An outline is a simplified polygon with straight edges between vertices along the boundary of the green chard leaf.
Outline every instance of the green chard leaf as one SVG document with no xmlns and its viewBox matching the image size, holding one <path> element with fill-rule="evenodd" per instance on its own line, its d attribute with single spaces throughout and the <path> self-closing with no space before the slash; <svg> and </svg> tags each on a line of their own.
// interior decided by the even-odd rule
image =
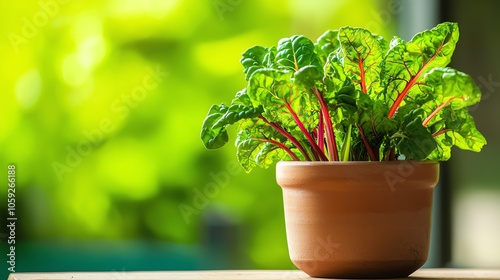
<svg viewBox="0 0 500 280">
<path fill-rule="evenodd" d="M 321 155 L 311 132 L 318 124 L 318 120 L 317 109 L 313 100 L 309 97 L 309 93 L 295 83 L 293 79 L 294 73 L 290 71 L 266 69 L 268 70 L 259 70 L 254 73 L 251 78 L 248 85 L 248 94 L 254 106 L 259 105 L 263 106 L 264 110 L 262 115 L 269 123 L 275 125 L 274 129 L 281 130 L 281 134 L 287 134 L 290 139 L 303 155 L 310 154 L 312 158 L 319 159 Z M 302 145 L 302 142 L 307 142 L 309 145 Z"/>
<path fill-rule="evenodd" d="M 205 147 L 208 149 L 216 149 L 221 147 L 225 145 L 228 141 L 228 135 L 225 127 L 219 127 L 215 128 L 214 124 L 218 122 L 221 118 L 227 111 L 228 107 L 223 104 L 218 105 L 212 105 L 206 117 L 203 122 L 201 132 L 201 138 Z"/>
<path fill-rule="evenodd" d="M 249 130 L 241 130 L 238 134 L 236 140 L 237 154 L 236 152 L 238 162 L 240 163 L 246 172 L 250 172 L 257 164 L 256 159 L 257 156 L 267 143 L 262 141 L 257 140 L 252 137 L 253 133 Z"/>
<path fill-rule="evenodd" d="M 280 160 L 292 157 L 286 153 L 294 153 L 294 149 L 292 144 L 287 139 L 264 123 L 264 122 L 260 120 L 253 123 L 248 123 L 244 125 L 245 128 L 240 130 L 237 136 L 235 144 L 237 148 L 237 159 L 246 172 L 250 172 L 254 167 L 258 166 L 262 168 L 267 168 L 275 162 Z"/>
<path fill-rule="evenodd" d="M 383 156 L 387 152 L 383 143 L 386 139 L 387 135 L 394 135 L 398 130 L 398 123 L 396 120 L 386 117 L 387 111 L 385 103 L 379 100 L 372 100 L 368 95 L 361 93 L 357 101 L 358 105 L 358 129 L 360 133 L 362 132 L 359 137 L 365 138 L 372 150 L 373 156 L 378 159 L 382 153 Z"/>
<path fill-rule="evenodd" d="M 392 47 L 386 55 L 382 64 L 382 70 L 381 74 L 383 78 L 382 82 L 385 88 L 385 101 L 392 104 L 388 113 L 388 117 L 392 118 L 395 114 L 398 108 L 404 104 L 404 100 L 406 96 L 410 97 L 414 94 L 418 94 L 421 90 L 420 84 L 421 84 L 425 74 L 430 71 L 435 67 L 443 67 L 449 64 L 459 36 L 458 27 L 456 23 L 443 23 L 430 30 L 425 31 L 414 36 L 411 41 L 406 43 L 398 39 L 394 42 L 390 42 Z"/>
<path fill-rule="evenodd" d="M 331 94 L 335 95 L 334 91 L 335 92 L 341 90 L 343 87 L 352 85 L 352 80 L 348 79 L 344 71 L 343 64 L 342 53 L 339 48 L 338 51 L 330 54 L 327 59 L 326 63 L 324 67 L 324 75 L 323 82 L 325 86 L 325 90 L 327 94 Z"/>
<path fill-rule="evenodd" d="M 226 127 L 245 119 L 251 119 L 255 118 L 263 113 L 263 109 L 262 106 L 254 107 L 247 106 L 240 101 L 247 96 L 244 89 L 236 96 L 238 96 L 229 107 L 223 104 L 219 105 L 213 105 L 210 109 L 202 125 L 201 138 L 206 148 L 211 149 L 216 149 L 225 145 L 228 141 L 228 137 Z"/>
<path fill-rule="evenodd" d="M 473 119 L 466 107 L 458 110 L 454 110 L 450 107 L 447 107 L 443 112 L 442 116 L 445 126 L 433 134 L 434 137 L 438 145 L 437 149 L 430 154 L 427 159 L 430 160 L 448 160 L 451 155 L 451 149 L 454 145 L 461 149 L 477 152 L 481 151 L 482 147 L 487 143 L 485 138 L 477 129 Z"/>
<path fill-rule="evenodd" d="M 276 49 L 274 47 L 270 48 L 259 46 L 254 46 L 243 53 L 240 61 L 244 69 L 245 79 L 248 81 L 254 72 L 260 69 L 272 68 L 273 66 L 276 53 Z"/>
<path fill-rule="evenodd" d="M 313 65 L 322 70 L 322 65 L 318 57 L 315 52 L 315 47 L 312 41 L 304 36 L 296 36 L 296 35 L 289 38 L 282 39 L 278 42 L 276 58 L 276 62 L 281 69 L 294 72 L 305 66 L 309 65 Z"/>
<path fill-rule="evenodd" d="M 418 109 L 406 114 L 401 127 L 401 131 L 395 134 L 394 138 L 396 141 L 396 147 L 400 154 L 404 155 L 406 159 L 417 160 L 424 160 L 437 148 L 437 144 L 432 135 L 422 124 L 422 116 L 424 113 L 422 109 Z"/>
<path fill-rule="evenodd" d="M 471 106 L 479 102 L 481 98 L 481 91 L 470 76 L 466 74 L 451 68 L 444 68 L 438 67 L 433 69 L 424 76 L 424 84 L 427 86 L 422 88 L 422 92 L 427 98 L 425 99 L 440 105 L 444 103 L 448 100 L 450 100 L 449 104 L 456 110 Z M 430 105 L 430 102 L 426 102 L 426 105 Z"/>
<path fill-rule="evenodd" d="M 314 112 L 314 105 L 306 92 L 295 84 L 292 79 L 294 73 L 278 70 L 260 70 L 254 73 L 249 83 L 248 93 L 255 106 L 260 104 L 265 108 L 264 115 L 270 121 L 276 122 L 292 130 L 298 125 L 293 115 L 304 116 L 304 124 L 308 130 L 317 125 L 316 120 L 312 115 Z"/>
<path fill-rule="evenodd" d="M 324 34 L 320 36 L 315 44 L 315 48 L 316 52 L 318 55 L 318 57 L 323 65 L 325 64 L 329 56 L 337 51 L 340 44 L 338 37 L 339 30 L 329 30 L 324 33 Z"/>
<path fill-rule="evenodd" d="M 481 93 L 474 81 L 470 76 L 451 68 L 435 68 L 424 76 L 425 87 L 422 87 L 422 94 L 414 95 L 414 103 L 419 105 L 426 113 L 426 117 L 423 123 L 424 126 L 430 126 L 441 121 L 443 109 L 448 107 L 454 110 L 457 110 L 471 106 L 480 101 L 481 97 Z"/>
<path fill-rule="evenodd" d="M 338 35 L 342 51 L 343 65 L 345 72 L 356 86 L 356 88 L 360 90 L 364 93 L 372 93 L 377 94 L 380 90 L 380 73 L 381 69 L 380 64 L 387 50 L 388 46 L 387 42 L 380 36 L 374 35 L 366 29 L 358 28 L 345 27 L 340 30 Z"/>
<path fill-rule="evenodd" d="M 294 87 L 291 81 L 293 76 L 293 72 L 269 69 L 262 70 L 259 70 L 254 73 L 249 81 L 247 91 L 253 106 L 263 105 L 267 111 L 273 111 L 277 109 L 283 107 L 282 100 L 288 100 L 291 96 L 290 88 Z"/>
<path fill-rule="evenodd" d="M 225 127 L 232 124 L 244 119 L 249 119 L 254 118 L 261 115 L 264 111 L 261 105 L 257 108 L 249 107 L 239 104 L 234 104 L 228 107 L 226 112 L 213 124 L 213 128 Z"/>
<path fill-rule="evenodd" d="M 450 107 L 443 111 L 442 117 L 447 127 L 434 133 L 437 138 L 445 136 L 449 144 L 455 145 L 461 149 L 474 151 L 477 152 L 481 151 L 482 147 L 487 143 L 485 138 L 476 128 L 473 118 L 469 113 L 467 108 L 463 108 L 458 110 L 455 110 Z"/>
<path fill-rule="evenodd" d="M 333 94 L 328 96 L 328 99 L 332 102 L 329 102 L 330 111 L 334 111 L 334 108 L 342 109 L 342 113 L 345 117 L 349 118 L 350 123 L 354 124 L 355 118 L 352 118 L 359 109 L 362 102 L 358 102 L 368 96 L 361 96 L 360 91 L 359 93 L 352 84 L 348 83 Z"/>
<path fill-rule="evenodd" d="M 429 100 L 423 104 L 422 108 L 426 113 L 422 124 L 427 127 L 430 127 L 440 148 L 437 154 L 432 154 L 430 159 L 439 158 L 448 159 L 450 155 L 450 148 L 454 145 L 462 149 L 479 152 L 486 143 L 484 136 L 476 129 L 472 116 L 469 113 L 467 107 L 471 106 L 479 102 L 482 94 L 472 78 L 468 75 L 451 68 L 435 68 L 425 75 L 424 82 L 428 86 L 423 89 L 423 93 L 430 97 L 422 100 Z"/>
<path fill-rule="evenodd" d="M 294 82 L 298 85 L 304 88 L 304 90 L 308 90 L 312 88 L 319 82 L 321 82 L 323 75 L 320 69 L 313 65 L 309 65 L 301 68 L 297 71 L 295 72 L 294 77 Z"/>
</svg>

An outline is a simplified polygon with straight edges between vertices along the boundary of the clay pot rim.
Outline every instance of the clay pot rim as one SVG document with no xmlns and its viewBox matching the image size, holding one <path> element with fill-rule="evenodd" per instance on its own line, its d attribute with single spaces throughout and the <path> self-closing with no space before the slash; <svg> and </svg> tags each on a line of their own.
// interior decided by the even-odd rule
<svg viewBox="0 0 500 280">
<path fill-rule="evenodd" d="M 276 166 L 305 166 L 303 167 L 312 166 L 337 166 L 339 165 L 344 166 L 349 165 L 353 166 L 376 165 L 387 165 L 389 166 L 401 164 L 406 162 L 407 163 L 423 165 L 429 164 L 433 165 L 441 163 L 438 161 L 434 161 L 404 160 L 397 160 L 393 161 L 279 161 Z"/>
</svg>

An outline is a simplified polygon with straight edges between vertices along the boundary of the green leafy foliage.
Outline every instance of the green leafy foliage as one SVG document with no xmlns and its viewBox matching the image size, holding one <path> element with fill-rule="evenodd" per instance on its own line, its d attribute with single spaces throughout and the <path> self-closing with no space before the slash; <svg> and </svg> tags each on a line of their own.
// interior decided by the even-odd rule
<svg viewBox="0 0 500 280">
<path fill-rule="evenodd" d="M 260 46 L 254 46 L 246 51 L 242 54 L 241 63 L 244 68 L 245 77 L 248 82 L 251 76 L 256 70 L 265 68 L 272 67 L 272 62 L 273 64 L 275 58 L 276 52 L 275 48 L 267 48 Z"/>
<path fill-rule="evenodd" d="M 316 44 L 315 43 L 316 53 L 321 61 L 324 65 L 329 55 L 333 53 L 337 50 L 339 46 L 340 41 L 339 43 L 338 35 L 339 31 L 337 30 L 327 30 L 323 35 L 319 37 Z"/>
<path fill-rule="evenodd" d="M 339 39 L 342 50 L 343 64 L 344 70 L 352 81 L 362 93 L 375 92 L 380 92 L 380 62 L 383 58 L 384 52 L 387 48 L 387 43 L 382 37 L 371 34 L 367 29 L 346 27 L 339 30 Z"/>
<path fill-rule="evenodd" d="M 284 68 L 291 71 L 296 71 L 305 66 L 310 65 L 315 65 L 319 67 L 320 63 L 316 53 L 314 43 L 304 36 L 298 36 L 296 35 L 289 38 L 284 38 L 278 42 L 276 58 L 276 62 L 279 68 Z"/>
<path fill-rule="evenodd" d="M 365 29 L 348 27 L 325 32 L 315 44 L 304 36 L 294 36 L 280 40 L 276 48 L 252 47 L 244 53 L 241 61 L 248 84 L 246 88 L 238 93 L 230 105 L 214 105 L 210 110 L 203 124 L 201 136 L 206 148 L 219 148 L 228 141 L 226 126 L 239 123 L 240 131 L 236 140 L 237 158 L 247 172 L 256 166 L 267 168 L 276 161 L 284 159 L 301 160 L 367 160 L 371 161 L 394 160 L 401 158 L 419 160 L 449 160 L 452 146 L 478 152 L 486 144 L 486 140 L 476 128 L 472 117 L 466 108 L 480 101 L 481 92 L 470 76 L 448 67 L 459 36 L 458 24 L 446 22 L 416 35 L 408 42 L 396 37 L 389 42 Z"/>
<path fill-rule="evenodd" d="M 394 116 L 395 112 L 408 95 L 417 94 L 420 90 L 420 85 L 425 73 L 429 72 L 433 67 L 444 67 L 449 63 L 459 37 L 458 25 L 454 23 L 443 23 L 430 30 L 425 31 L 414 36 L 410 42 L 405 42 L 397 38 L 393 45 L 382 62 L 383 68 L 382 79 L 385 85 L 385 92 L 388 98 L 395 99 L 388 114 L 390 118 Z"/>
</svg>

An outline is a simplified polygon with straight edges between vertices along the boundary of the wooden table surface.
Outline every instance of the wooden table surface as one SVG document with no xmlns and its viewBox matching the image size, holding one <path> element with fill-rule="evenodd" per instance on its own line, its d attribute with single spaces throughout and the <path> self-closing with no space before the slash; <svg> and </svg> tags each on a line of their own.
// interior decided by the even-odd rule
<svg viewBox="0 0 500 280">
<path fill-rule="evenodd" d="M 298 270 L 215 270 L 211 271 L 175 271 L 141 272 L 77 272 L 43 273 L 12 273 L 7 280 L 86 280 L 90 279 L 105 280 L 121 279 L 138 280 L 199 280 L 203 279 L 214 280 L 281 280 L 288 279 L 292 280 L 309 279 L 326 279 L 324 278 L 313 278 Z M 406 279 L 404 280 L 417 279 L 436 279 L 440 280 L 477 279 L 487 280 L 494 279 L 500 279 L 500 270 L 480 270 L 458 269 L 421 269 L 413 274 L 408 278 L 393 278 L 390 280 Z"/>
</svg>

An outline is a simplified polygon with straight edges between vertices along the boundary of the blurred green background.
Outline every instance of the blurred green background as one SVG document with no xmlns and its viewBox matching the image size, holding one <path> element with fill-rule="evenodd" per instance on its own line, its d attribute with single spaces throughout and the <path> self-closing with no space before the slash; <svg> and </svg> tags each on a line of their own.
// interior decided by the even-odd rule
<svg viewBox="0 0 500 280">
<path fill-rule="evenodd" d="M 273 46 L 281 38 L 301 33 L 314 40 L 327 30 L 347 25 L 365 27 L 388 38 L 395 34 L 403 36 L 401 26 L 414 26 L 406 20 L 415 12 L 398 1 L 256 0 L 164 0 L 48 0 L 32 1 L 1 1 L 0 82 L 0 156 L 1 180 L 5 183 L 8 163 L 17 165 L 16 217 L 17 271 L 96 270 L 187 269 L 245 268 L 291 269 L 286 243 L 280 190 L 274 179 L 274 170 L 257 170 L 248 175 L 236 163 L 235 148 L 230 145 L 219 151 L 206 151 L 199 138 L 200 124 L 211 104 L 229 101 L 245 84 L 239 59 L 242 52 L 253 45 Z M 2 225 L 7 218 L 6 187 L 0 189 Z M 6 251 L 7 228 L 1 227 L 2 261 Z M 5 260 L 1 262 L 0 278 L 6 278 Z M 468 73 L 466 67 L 453 66 Z M 435 24 L 429 20 L 425 29 Z M 500 81 L 498 74 L 491 79 Z"/>
</svg>

